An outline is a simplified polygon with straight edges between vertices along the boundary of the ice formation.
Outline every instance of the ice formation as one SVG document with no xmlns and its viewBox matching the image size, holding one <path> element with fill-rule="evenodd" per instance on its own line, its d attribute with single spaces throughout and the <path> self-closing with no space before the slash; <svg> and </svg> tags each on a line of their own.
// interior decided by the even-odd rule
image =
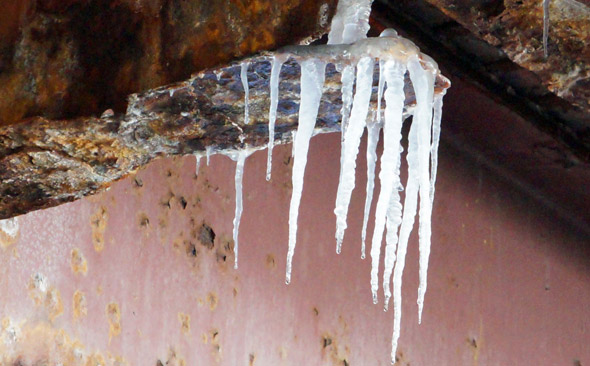
<svg viewBox="0 0 590 366">
<path fill-rule="evenodd" d="M 301 92 L 299 113 L 297 134 L 293 142 L 293 149 L 294 162 L 292 172 L 292 195 L 290 203 L 289 218 L 289 234 L 288 249 L 286 271 L 286 284 L 290 283 L 292 263 L 296 242 L 298 213 L 303 187 L 303 181 L 307 158 L 309 143 L 312 136 L 316 121 L 325 77 L 325 63 L 315 58 L 310 58 L 301 62 Z"/>
<path fill-rule="evenodd" d="M 243 198 L 242 194 L 243 190 L 243 178 L 245 159 L 254 151 L 246 149 L 244 149 L 233 153 L 229 154 L 230 158 L 236 161 L 235 182 L 235 192 L 236 190 L 235 199 L 236 202 L 235 207 L 235 214 L 233 222 L 234 257 L 234 268 L 238 269 L 239 230 L 240 222 L 243 209 Z"/>
<path fill-rule="evenodd" d="M 355 185 L 355 170 L 360 141 L 366 127 L 368 131 L 367 172 L 368 177 L 362 237 L 363 245 L 366 238 L 366 228 L 371 207 L 379 132 L 383 125 L 384 144 L 379 175 L 381 186 L 376 206 L 374 230 L 371 245 L 372 266 L 370 283 L 374 302 L 378 301 L 379 275 L 383 236 L 385 232 L 385 252 L 383 276 L 384 309 L 392 296 L 394 305 L 394 326 L 392 342 L 392 360 L 394 360 L 401 327 L 401 294 L 402 278 L 409 237 L 413 229 L 416 213 L 419 213 L 420 283 L 417 302 L 420 319 L 427 285 L 426 277 L 430 248 L 432 206 L 435 181 L 443 90 L 435 93 L 435 79 L 439 73 L 437 64 L 423 53 L 411 42 L 400 37 L 392 30 L 386 30 L 379 39 L 361 38 L 351 45 L 336 44 L 313 47 L 290 47 L 282 50 L 301 62 L 301 93 L 299 129 L 294 144 L 293 193 L 291 200 L 289 226 L 289 247 L 287 259 L 287 284 L 291 278 L 292 260 L 296 242 L 298 209 L 303 187 L 303 177 L 309 140 L 317 114 L 321 92 L 325 62 L 335 63 L 342 74 L 342 144 L 340 161 L 341 169 L 335 210 L 337 225 L 336 234 L 337 252 L 340 252 L 345 230 L 350 197 Z M 405 115 L 413 115 L 406 159 L 408 163 L 408 177 L 402 206 L 400 193 L 404 188 L 400 181 L 402 127 Z M 369 118 L 368 113 L 373 86 L 373 66 L 379 60 L 379 79 L 376 114 Z M 407 108 L 404 87 L 408 74 L 416 98 L 414 108 Z M 342 29 L 364 30 L 356 23 L 343 21 Z M 383 122 L 381 116 L 381 96 L 386 100 Z M 356 80 L 356 89 L 351 92 Z"/>
<path fill-rule="evenodd" d="M 370 253 L 372 262 L 371 266 L 370 283 L 373 300 L 377 304 L 379 285 L 379 268 L 384 233 L 385 238 L 383 280 L 384 310 L 393 297 L 394 319 L 391 357 L 394 362 L 401 323 L 401 294 L 402 278 L 409 238 L 413 228 L 416 214 L 419 213 L 419 268 L 418 309 L 420 321 L 427 284 L 427 270 L 430 251 L 432 205 L 434 197 L 442 105 L 442 99 L 449 84 L 435 90 L 435 82 L 440 73 L 435 62 L 423 53 L 411 42 L 399 36 L 394 30 L 386 29 L 379 38 L 366 38 L 371 0 L 340 0 L 332 24 L 328 44 L 321 46 L 291 46 L 278 51 L 271 59 L 268 153 L 266 179 L 270 181 L 281 68 L 290 56 L 300 63 L 301 71 L 298 129 L 293 131 L 293 148 L 292 193 L 289 212 L 289 231 L 286 273 L 286 284 L 290 283 L 293 260 L 296 245 L 298 216 L 310 140 L 313 134 L 323 91 L 326 63 L 333 63 L 341 74 L 342 105 L 340 175 L 335 207 L 337 252 L 340 252 L 347 224 L 347 213 L 355 183 L 356 161 L 362 136 L 367 129 L 367 181 L 361 241 L 361 258 L 365 257 L 366 232 L 373 196 L 379 134 L 383 130 L 384 147 L 380 160 L 380 191 L 377 199 Z M 245 149 L 227 154 L 237 162 L 235 179 L 236 201 L 233 236 L 236 268 L 238 259 L 238 238 L 240 219 L 242 212 L 242 183 L 244 163 L 253 150 Z M 409 115 L 413 116 L 408 139 L 407 163 L 408 175 L 405 188 L 400 181 L 403 148 L 401 144 L 403 120 Z M 242 63 L 240 76 L 244 91 L 244 123 L 249 123 L 247 63 Z M 376 113 L 369 115 L 373 85 L 374 67 L 377 61 L 379 69 Z M 412 85 L 415 102 L 406 96 L 407 75 Z M 211 151 L 207 149 L 206 154 L 208 163 Z M 400 193 L 404 190 L 402 206 Z M 382 111 L 382 99 L 386 105 Z"/>
</svg>

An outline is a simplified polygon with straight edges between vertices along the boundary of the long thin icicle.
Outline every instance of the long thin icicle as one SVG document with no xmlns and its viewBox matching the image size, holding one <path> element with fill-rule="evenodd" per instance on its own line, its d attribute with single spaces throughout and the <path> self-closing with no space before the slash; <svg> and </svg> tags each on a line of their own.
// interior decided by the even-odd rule
<svg viewBox="0 0 590 366">
<path fill-rule="evenodd" d="M 248 150 L 241 150 L 230 157 L 237 162 L 235 176 L 235 189 L 236 193 L 235 198 L 236 202 L 235 207 L 235 214 L 233 222 L 234 257 L 235 256 L 234 268 L 238 269 L 238 255 L 239 241 L 238 243 L 240 221 L 243 209 L 243 199 L 242 195 L 243 187 L 242 185 L 245 162 L 246 158 L 253 152 Z"/>
<path fill-rule="evenodd" d="M 381 105 L 385 81 L 384 70 L 384 61 L 380 60 L 379 63 L 379 76 L 378 89 L 377 106 L 373 121 L 369 122 L 367 126 L 367 149 L 366 153 L 367 163 L 367 173 L 366 196 L 365 201 L 363 223 L 361 235 L 362 242 L 361 253 L 361 258 L 365 260 L 366 246 L 366 233 L 371 206 L 373 198 L 374 183 L 375 177 L 375 169 L 377 158 L 377 153 L 376 151 L 379 140 L 379 136 L 382 125 L 382 114 Z"/>
<path fill-rule="evenodd" d="M 353 91 L 355 66 L 351 65 L 346 65 L 343 69 L 341 75 L 341 85 L 342 100 L 341 115 L 341 140 L 344 141 L 344 137 L 347 129 L 350 117 L 351 108 L 353 100 Z"/>
<path fill-rule="evenodd" d="M 200 164 L 202 156 L 199 154 L 195 154 L 196 161 L 195 168 L 195 175 L 198 175 L 200 167 Z"/>
<path fill-rule="evenodd" d="M 384 265 L 383 283 L 384 297 L 384 311 L 387 311 L 391 295 L 390 286 L 390 282 L 396 258 L 395 252 L 397 248 L 398 240 L 398 228 L 402 220 L 402 205 L 401 205 L 399 192 L 401 185 L 400 179 L 401 159 L 401 154 L 403 149 L 400 145 L 400 150 L 397 159 L 394 178 L 394 188 L 392 192 L 387 212 L 386 223 L 386 227 L 387 231 L 386 236 L 386 243 Z"/>
<path fill-rule="evenodd" d="M 379 175 L 381 187 L 375 214 L 375 224 L 372 241 L 371 254 L 372 263 L 371 274 L 371 289 L 374 303 L 377 303 L 377 294 L 379 283 L 378 277 L 381 248 L 381 244 L 392 193 L 396 186 L 395 167 L 397 163 L 400 146 L 403 108 L 405 99 L 404 84 L 405 65 L 393 60 L 388 60 L 384 66 L 384 74 L 386 78 L 387 86 L 385 93 L 386 106 L 385 111 L 384 136 L 384 149 L 381 159 L 381 169 Z"/>
<path fill-rule="evenodd" d="M 365 260 L 366 252 L 366 232 L 373 195 L 375 175 L 375 169 L 377 158 L 377 145 L 379 140 L 379 136 L 381 128 L 380 124 L 376 120 L 367 126 L 367 150 L 366 154 L 367 158 L 367 174 L 366 195 L 365 202 L 363 223 L 361 235 L 362 242 L 361 251 L 361 258 Z"/>
<path fill-rule="evenodd" d="M 277 114 L 279 83 L 279 77 L 281 68 L 287 57 L 280 55 L 275 55 L 272 60 L 272 64 L 270 82 L 270 97 L 269 120 L 269 138 L 267 162 L 266 180 L 268 181 L 271 179 L 272 163 L 272 153 L 274 145 L 275 125 Z"/>
<path fill-rule="evenodd" d="M 417 208 L 418 188 L 419 184 L 418 177 L 418 131 L 417 123 L 413 121 L 410 129 L 409 136 L 407 159 L 408 165 L 408 177 L 406 186 L 402 220 L 397 248 L 396 259 L 393 276 L 393 292 L 394 314 L 394 320 L 391 357 L 393 362 L 395 362 L 395 355 L 400 334 L 402 310 L 401 306 L 402 302 L 401 296 L 402 278 L 405 262 L 409 237 L 413 227 Z"/>
<path fill-rule="evenodd" d="M 434 201 L 435 185 L 436 181 L 438 162 L 438 150 L 440 138 L 441 126 L 442 113 L 443 101 L 443 97 L 446 92 L 445 90 L 442 94 L 438 94 L 434 96 L 434 102 L 432 134 L 431 157 L 431 171 L 430 194 L 430 199 L 433 204 Z"/>
<path fill-rule="evenodd" d="M 241 71 L 240 76 L 243 87 L 245 92 L 244 101 L 244 124 L 247 125 L 249 124 L 249 87 L 248 80 L 247 71 L 249 64 L 248 62 L 242 62 L 241 65 Z"/>
<path fill-rule="evenodd" d="M 292 171 L 292 193 L 289 214 L 289 245 L 287 258 L 286 283 L 290 283 L 291 277 L 292 260 L 296 244 L 298 212 L 303 188 L 303 181 L 309 146 L 309 142 L 314 130 L 325 78 L 325 63 L 316 59 L 309 59 L 301 62 L 301 92 L 297 135 L 294 143 L 294 163 Z"/>
<path fill-rule="evenodd" d="M 347 226 L 346 219 L 351 196 L 355 183 L 356 158 L 358 154 L 360 142 L 366 123 L 372 89 L 374 61 L 371 57 L 364 57 L 359 62 L 357 66 L 357 85 L 349 125 L 346 131 L 344 142 L 344 155 L 342 159 L 342 171 L 337 193 L 335 212 L 337 219 L 336 239 L 337 243 L 337 253 L 340 253 L 345 230 Z"/>
<path fill-rule="evenodd" d="M 410 72 L 410 78 L 414 87 L 417 104 L 413 123 L 418 123 L 419 185 L 420 204 L 419 217 L 419 279 L 418 298 L 417 302 L 419 311 L 419 324 L 421 321 L 421 317 L 423 305 L 423 301 L 427 286 L 427 271 L 430 252 L 431 236 L 431 219 L 432 211 L 431 190 L 430 161 L 432 130 L 433 104 L 434 92 L 434 75 L 433 73 L 423 69 L 417 57 L 412 57 L 408 63 L 408 69 Z"/>
</svg>

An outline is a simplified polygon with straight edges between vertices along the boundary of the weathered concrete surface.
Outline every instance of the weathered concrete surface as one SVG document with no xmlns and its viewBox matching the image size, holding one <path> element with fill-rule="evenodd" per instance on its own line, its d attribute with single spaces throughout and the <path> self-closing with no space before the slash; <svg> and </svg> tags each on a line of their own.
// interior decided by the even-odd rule
<svg viewBox="0 0 590 366">
<path fill-rule="evenodd" d="M 35 118 L 14 125 L 0 126 L 0 219 L 74 200 L 103 190 L 111 184 L 158 157 L 202 153 L 208 148 L 212 151 L 250 147 L 264 147 L 268 142 L 268 123 L 270 63 L 266 55 L 244 60 L 250 63 L 248 76 L 250 87 L 249 108 L 250 118 L 248 126 L 244 120 L 244 92 L 240 77 L 240 64 L 232 64 L 224 68 L 204 71 L 185 82 L 131 96 L 126 114 L 106 114 L 101 118 L 83 118 L 57 121 Z M 289 142 L 297 125 L 300 89 L 299 82 L 300 71 L 297 63 L 292 60 L 283 66 L 280 87 L 280 99 L 275 139 L 279 143 Z M 341 101 L 340 86 L 340 75 L 330 63 L 327 69 L 327 77 L 316 127 L 318 132 L 339 131 Z M 448 80 L 439 74 L 437 78 L 437 91 L 448 88 Z M 411 105 L 414 99 L 412 91 L 408 86 L 407 104 Z"/>
<path fill-rule="evenodd" d="M 543 17 L 542 0 L 493 0 L 489 1 L 453 0 L 427 0 L 476 35 L 490 44 L 499 48 L 514 62 L 533 72 L 542 82 L 548 90 L 590 114 L 590 48 L 586 45 L 590 44 L 590 5 L 589 1 L 569 0 L 550 0 L 550 23 L 548 48 L 549 56 L 546 60 L 543 54 L 542 34 L 543 30 Z"/>
<path fill-rule="evenodd" d="M 118 112 L 125 111 L 127 95 L 186 79 L 194 72 L 258 52 L 296 43 L 325 32 L 335 8 L 336 0 L 294 0 L 284 1 L 262 0 L 233 1 L 229 0 L 205 1 L 161 0 L 20 0 L 5 3 L 0 14 L 0 125 L 15 123 L 26 117 L 40 116 L 50 119 L 60 119 L 101 114 L 105 110 L 111 108 Z"/>
</svg>

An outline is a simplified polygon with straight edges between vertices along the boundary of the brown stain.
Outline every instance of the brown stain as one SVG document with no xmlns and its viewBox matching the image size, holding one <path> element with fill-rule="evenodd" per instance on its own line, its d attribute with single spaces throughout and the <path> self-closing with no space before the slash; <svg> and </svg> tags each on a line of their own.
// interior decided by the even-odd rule
<svg viewBox="0 0 590 366">
<path fill-rule="evenodd" d="M 54 287 L 49 285 L 47 278 L 40 274 L 37 274 L 32 276 L 28 284 L 28 291 L 31 298 L 37 306 L 42 306 L 47 312 L 50 321 L 53 322 L 58 317 L 63 314 L 63 304 L 60 292 Z"/>
<path fill-rule="evenodd" d="M 92 230 L 92 240 L 95 251 L 100 253 L 104 250 L 105 242 L 104 234 L 107 224 L 108 218 L 108 214 L 105 206 L 101 206 L 91 217 L 90 221 Z"/>
<path fill-rule="evenodd" d="M 256 358 L 256 355 L 254 353 L 250 353 L 249 356 L 249 366 L 254 366 Z"/>
<path fill-rule="evenodd" d="M 86 275 L 88 270 L 88 264 L 86 259 L 82 253 L 78 248 L 74 248 L 71 252 L 70 259 L 70 263 L 73 274 L 79 274 Z"/>
<path fill-rule="evenodd" d="M 112 338 L 117 336 L 122 332 L 121 323 L 121 314 L 120 309 L 118 303 L 112 302 L 106 305 L 106 314 L 109 325 L 109 345 L 112 339 Z"/>
<path fill-rule="evenodd" d="M 87 316 L 88 309 L 87 308 L 87 303 L 85 295 L 81 290 L 76 290 L 73 295 L 73 316 L 74 320 L 77 320 Z"/>
<path fill-rule="evenodd" d="M 266 267 L 270 269 L 271 270 L 275 270 L 277 266 L 275 258 L 273 254 L 271 253 L 266 255 L 265 261 Z"/>
<path fill-rule="evenodd" d="M 188 336 L 190 333 L 191 327 L 190 325 L 191 319 L 190 315 L 180 312 L 178 314 L 178 319 L 181 325 L 181 331 L 183 334 Z"/>
<path fill-rule="evenodd" d="M 218 299 L 217 295 L 213 292 L 209 292 L 207 295 L 207 302 L 209 305 L 210 310 L 213 311 L 215 310 L 218 304 Z"/>
<path fill-rule="evenodd" d="M 322 357 L 325 360 L 330 361 L 332 365 L 345 366 L 349 366 L 348 357 L 349 351 L 348 347 L 344 346 L 345 347 L 340 346 L 337 338 L 333 334 L 325 332 L 320 336 L 320 341 Z"/>
<path fill-rule="evenodd" d="M 140 229 L 144 230 L 148 229 L 150 225 L 150 221 L 149 218 L 145 212 L 138 212 L 137 215 L 137 219 L 138 225 Z"/>
<path fill-rule="evenodd" d="M 210 250 L 214 248 L 214 243 L 216 235 L 212 228 L 207 224 L 203 222 L 198 230 L 198 239 L 200 243 L 208 249 Z"/>
<path fill-rule="evenodd" d="M 212 349 L 212 355 L 216 363 L 220 363 L 222 356 L 222 348 L 220 342 L 220 338 L 219 331 L 216 329 L 212 329 L 209 333 L 209 337 Z"/>
</svg>

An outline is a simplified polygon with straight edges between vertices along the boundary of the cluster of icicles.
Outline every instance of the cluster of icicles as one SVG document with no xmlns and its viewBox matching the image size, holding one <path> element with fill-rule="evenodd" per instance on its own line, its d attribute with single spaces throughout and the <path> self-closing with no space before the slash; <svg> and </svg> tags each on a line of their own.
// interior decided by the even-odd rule
<svg viewBox="0 0 590 366">
<path fill-rule="evenodd" d="M 370 284 L 374 303 L 377 303 L 379 265 L 384 231 L 386 239 L 383 278 L 384 310 L 393 296 L 394 324 L 391 356 L 394 363 L 401 322 L 401 285 L 409 236 L 414 225 L 416 214 L 419 210 L 419 246 L 420 258 L 418 304 L 420 319 L 427 282 L 427 269 L 430 250 L 431 216 L 437 165 L 437 151 L 439 142 L 443 92 L 434 93 L 435 80 L 439 72 L 436 63 L 423 53 L 411 42 L 399 36 L 392 30 L 385 30 L 379 38 L 366 38 L 370 1 L 365 0 L 357 13 L 341 15 L 340 5 L 359 5 L 353 0 L 341 2 L 332 24 L 328 46 L 294 46 L 283 49 L 273 57 L 270 80 L 269 136 L 268 152 L 267 181 L 271 176 L 272 154 L 279 96 L 279 76 L 282 65 L 291 56 L 301 65 L 301 91 L 297 131 L 294 135 L 293 148 L 292 193 L 289 215 L 289 239 L 286 274 L 286 283 L 290 283 L 292 262 L 296 244 L 298 215 L 310 139 L 313 135 L 325 78 L 325 67 L 328 62 L 336 64 L 341 73 L 342 87 L 342 122 L 341 169 L 336 202 L 336 250 L 339 254 L 347 224 L 347 212 L 355 182 L 356 160 L 362 135 L 367 128 L 367 175 L 366 196 L 362 234 L 362 258 L 364 258 L 367 226 L 372 201 L 377 157 L 376 151 L 381 129 L 384 138 L 379 177 L 381 185 L 375 213 L 375 223 L 370 252 L 372 263 Z M 245 160 L 254 150 L 245 149 L 228 154 L 237 162 L 235 178 L 236 200 L 233 236 L 236 268 L 238 259 L 238 235 L 242 206 L 242 179 Z M 400 180 L 402 126 L 405 115 L 414 115 L 409 133 L 407 158 L 408 174 L 403 207 L 399 194 L 404 188 Z M 379 77 L 376 114 L 369 116 L 375 62 L 378 61 Z M 416 101 L 415 108 L 405 108 L 404 82 L 407 71 L 413 87 Z M 245 93 L 245 124 L 249 123 L 247 63 L 242 63 L 241 78 Z M 393 275 L 393 295 L 389 287 Z M 197 169 L 201 160 L 197 155 Z M 212 152 L 207 150 L 207 161 Z M 382 111 L 382 99 L 386 101 Z"/>
</svg>

